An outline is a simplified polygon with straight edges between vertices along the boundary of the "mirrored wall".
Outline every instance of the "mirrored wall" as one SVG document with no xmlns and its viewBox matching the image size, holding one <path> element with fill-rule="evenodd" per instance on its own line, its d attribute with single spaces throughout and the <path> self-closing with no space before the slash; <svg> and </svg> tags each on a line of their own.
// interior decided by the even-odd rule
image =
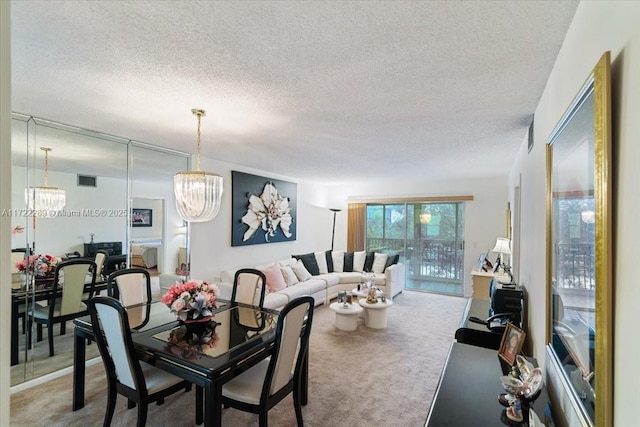
<svg viewBox="0 0 640 427">
<path fill-rule="evenodd" d="M 139 266 L 149 270 L 157 285 L 159 274 L 175 272 L 186 259 L 188 237 L 187 231 L 175 208 L 172 179 L 175 173 L 189 168 L 189 155 L 140 142 L 87 130 L 25 115 L 14 114 L 12 118 L 12 264 L 12 349 L 11 386 L 71 366 L 73 356 L 73 321 L 54 326 L 54 355 L 50 356 L 46 326 L 40 342 L 34 325 L 30 346 L 24 328 L 30 313 L 48 305 L 47 287 L 53 279 L 40 271 L 36 275 L 30 270 L 47 268 L 38 262 L 27 263 L 22 270 L 15 265 L 30 253 L 37 261 L 49 255 L 60 261 L 78 258 L 95 259 L 96 251 L 103 250 L 108 253 L 102 276 L 98 275 L 96 288 L 106 294 L 104 279 L 110 272 L 125 266 Z M 29 207 L 27 188 L 46 186 L 64 190 L 66 203 L 63 210 L 54 215 L 43 216 Z M 96 346 L 87 346 L 87 358 L 98 357 Z"/>
</svg>

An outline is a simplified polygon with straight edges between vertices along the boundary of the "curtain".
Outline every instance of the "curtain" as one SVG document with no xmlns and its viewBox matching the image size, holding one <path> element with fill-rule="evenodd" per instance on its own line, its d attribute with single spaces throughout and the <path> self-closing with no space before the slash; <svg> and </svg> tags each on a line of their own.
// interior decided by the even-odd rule
<svg viewBox="0 0 640 427">
<path fill-rule="evenodd" d="M 364 250 L 365 242 L 366 207 L 366 203 L 350 203 L 348 206 L 348 218 L 347 241 L 347 251 L 351 252 Z"/>
</svg>

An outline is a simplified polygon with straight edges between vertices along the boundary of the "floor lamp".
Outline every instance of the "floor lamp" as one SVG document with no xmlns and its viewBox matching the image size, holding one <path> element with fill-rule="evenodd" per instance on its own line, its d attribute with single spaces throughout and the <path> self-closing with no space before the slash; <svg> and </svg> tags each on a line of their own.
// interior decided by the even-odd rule
<svg viewBox="0 0 640 427">
<path fill-rule="evenodd" d="M 336 214 L 337 212 L 341 211 L 340 209 L 330 208 L 329 210 L 333 212 L 333 219 L 332 238 L 331 250 L 333 253 L 334 247 L 335 232 Z"/>
</svg>

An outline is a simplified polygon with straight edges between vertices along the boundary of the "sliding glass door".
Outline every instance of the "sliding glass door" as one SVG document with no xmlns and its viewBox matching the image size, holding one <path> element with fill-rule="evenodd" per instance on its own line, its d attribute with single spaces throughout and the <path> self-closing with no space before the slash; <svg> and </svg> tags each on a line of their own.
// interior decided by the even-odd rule
<svg viewBox="0 0 640 427">
<path fill-rule="evenodd" d="M 407 269 L 405 288 L 457 295 L 463 295 L 464 224 L 464 202 L 430 202 L 421 203 L 368 204 L 366 212 L 366 250 L 387 253 L 400 253 Z"/>
</svg>

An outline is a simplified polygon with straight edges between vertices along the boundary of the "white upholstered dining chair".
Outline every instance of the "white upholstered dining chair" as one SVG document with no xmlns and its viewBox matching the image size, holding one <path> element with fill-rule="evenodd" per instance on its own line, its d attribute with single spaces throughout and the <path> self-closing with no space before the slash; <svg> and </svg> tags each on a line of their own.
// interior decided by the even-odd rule
<svg viewBox="0 0 640 427">
<path fill-rule="evenodd" d="M 111 425 L 118 393 L 128 398 L 130 409 L 137 404 L 138 408 L 137 419 L 137 426 L 141 427 L 146 424 L 148 404 L 152 402 L 163 403 L 165 397 L 181 390 L 189 391 L 192 387 L 190 383 L 163 370 L 157 368 L 138 359 L 135 353 L 129 325 L 128 313 L 122 303 L 114 298 L 106 296 L 96 296 L 87 303 L 95 338 L 104 363 L 108 384 L 107 407 L 103 426 L 107 427 Z M 203 393 L 201 388 L 197 388 L 196 397 L 196 423 L 201 423 L 202 403 Z"/>
<path fill-rule="evenodd" d="M 279 314 L 273 351 L 270 356 L 224 384 L 221 393 L 221 403 L 226 407 L 231 407 L 247 412 L 258 414 L 260 427 L 266 427 L 268 423 L 268 411 L 285 397 L 292 393 L 298 427 L 303 427 L 301 400 L 301 382 L 305 357 L 307 357 L 314 305 L 314 299 L 308 295 L 293 300 L 286 305 Z"/>
</svg>

